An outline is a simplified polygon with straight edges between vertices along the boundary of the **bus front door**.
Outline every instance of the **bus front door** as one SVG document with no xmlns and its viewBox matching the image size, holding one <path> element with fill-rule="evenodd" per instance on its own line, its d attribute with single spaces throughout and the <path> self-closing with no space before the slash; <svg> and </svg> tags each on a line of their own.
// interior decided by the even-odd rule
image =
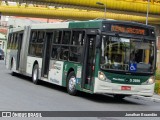
<svg viewBox="0 0 160 120">
<path fill-rule="evenodd" d="M 43 77 L 47 78 L 48 76 L 49 70 L 50 56 L 51 48 L 51 44 L 53 36 L 53 33 L 51 32 L 46 32 L 45 40 L 44 49 L 43 55 L 42 70 L 42 77 Z"/>
<path fill-rule="evenodd" d="M 20 57 L 22 45 L 23 33 L 20 33 L 18 36 L 18 50 L 17 55 L 17 59 L 16 63 L 17 61 L 16 66 L 16 70 L 19 70 L 20 62 Z"/>
<path fill-rule="evenodd" d="M 90 90 L 92 90 L 94 72 L 95 62 L 95 47 L 96 35 L 87 35 L 87 37 L 85 47 L 83 66 L 82 77 L 82 88 Z"/>
</svg>

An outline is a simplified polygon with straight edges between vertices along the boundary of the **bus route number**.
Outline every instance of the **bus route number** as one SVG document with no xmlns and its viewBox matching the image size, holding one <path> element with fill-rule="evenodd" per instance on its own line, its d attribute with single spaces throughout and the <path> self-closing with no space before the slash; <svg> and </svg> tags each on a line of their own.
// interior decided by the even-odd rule
<svg viewBox="0 0 160 120">
<path fill-rule="evenodd" d="M 130 82 L 135 83 L 140 83 L 140 79 L 130 79 Z"/>
</svg>

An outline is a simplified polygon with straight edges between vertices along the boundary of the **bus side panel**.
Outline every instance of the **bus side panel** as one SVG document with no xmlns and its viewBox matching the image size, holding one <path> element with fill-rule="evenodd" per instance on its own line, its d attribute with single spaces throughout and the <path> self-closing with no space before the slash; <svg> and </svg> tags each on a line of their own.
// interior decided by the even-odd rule
<svg viewBox="0 0 160 120">
<path fill-rule="evenodd" d="M 19 69 L 21 73 L 25 74 L 26 73 L 27 61 L 28 49 L 29 45 L 30 31 L 30 27 L 25 27 L 25 29 L 23 37 L 21 50 L 20 57 L 20 69 Z"/>
<path fill-rule="evenodd" d="M 36 60 L 37 61 L 39 66 L 39 73 L 41 73 L 41 68 L 42 68 L 42 58 L 38 58 L 38 57 L 32 57 L 32 56 L 29 56 L 27 57 L 27 70 L 26 70 L 26 73 L 31 76 L 32 75 L 32 69 L 33 69 L 33 66 Z M 40 74 L 39 74 L 40 75 Z"/>
<path fill-rule="evenodd" d="M 64 62 L 62 61 L 50 60 L 49 77 L 47 78 L 50 80 L 48 81 L 54 84 L 56 84 L 62 86 L 62 77 L 63 73 L 64 69 L 63 71 Z"/>
</svg>

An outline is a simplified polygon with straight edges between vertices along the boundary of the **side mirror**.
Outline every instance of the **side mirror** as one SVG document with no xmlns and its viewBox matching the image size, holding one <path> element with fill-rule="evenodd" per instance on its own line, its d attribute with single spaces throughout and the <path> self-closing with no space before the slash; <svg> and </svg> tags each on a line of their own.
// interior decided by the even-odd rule
<svg viewBox="0 0 160 120">
<path fill-rule="evenodd" d="M 101 46 L 101 39 L 100 35 L 97 35 L 96 38 L 96 48 L 100 48 Z"/>
</svg>

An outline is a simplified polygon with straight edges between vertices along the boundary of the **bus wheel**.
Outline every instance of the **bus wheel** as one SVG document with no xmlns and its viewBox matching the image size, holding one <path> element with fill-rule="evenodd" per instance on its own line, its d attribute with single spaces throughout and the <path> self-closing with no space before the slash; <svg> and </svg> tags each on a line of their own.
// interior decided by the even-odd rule
<svg viewBox="0 0 160 120">
<path fill-rule="evenodd" d="M 13 70 L 13 68 L 14 62 L 12 58 L 11 64 L 11 68 L 10 68 L 12 72 L 11 73 L 12 76 L 15 76 L 16 74 Z"/>
<path fill-rule="evenodd" d="M 113 95 L 116 100 L 121 100 L 127 96 L 124 95 Z"/>
<path fill-rule="evenodd" d="M 32 72 L 32 80 L 34 84 L 39 84 L 38 76 L 39 74 L 39 67 L 37 63 L 36 65 L 34 65 Z"/>
<path fill-rule="evenodd" d="M 74 72 L 70 72 L 67 78 L 67 90 L 70 95 L 76 95 L 77 92 L 76 87 L 76 80 L 75 73 Z"/>
</svg>

